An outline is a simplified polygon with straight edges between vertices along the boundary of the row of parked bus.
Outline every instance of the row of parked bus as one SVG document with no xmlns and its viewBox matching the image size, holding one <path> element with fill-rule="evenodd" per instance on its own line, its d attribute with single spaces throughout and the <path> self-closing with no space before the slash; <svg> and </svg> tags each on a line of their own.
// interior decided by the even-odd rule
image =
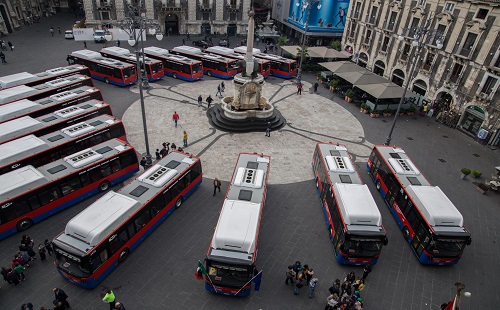
<svg viewBox="0 0 500 310">
<path fill-rule="evenodd" d="M 144 55 L 139 54 L 133 54 L 127 49 L 119 47 L 110 47 L 104 48 L 99 52 L 88 50 L 83 50 L 72 52 L 67 59 L 70 65 L 83 65 L 90 68 L 91 77 L 105 82 L 120 86 L 126 86 L 136 83 L 138 75 L 135 65 L 139 60 L 149 81 L 157 81 L 165 75 L 189 81 L 200 80 L 204 74 L 224 79 L 228 79 L 233 77 L 242 70 L 238 62 L 244 60 L 245 49 L 240 48 L 232 49 L 217 46 L 208 48 L 204 51 L 198 48 L 187 46 L 178 46 L 171 50 L 155 47 L 144 47 Z M 258 65 L 258 72 L 266 78 L 270 75 L 287 79 L 291 78 L 297 74 L 297 64 L 295 60 L 285 58 L 280 56 L 261 53 L 257 49 L 254 55 Z"/>
</svg>

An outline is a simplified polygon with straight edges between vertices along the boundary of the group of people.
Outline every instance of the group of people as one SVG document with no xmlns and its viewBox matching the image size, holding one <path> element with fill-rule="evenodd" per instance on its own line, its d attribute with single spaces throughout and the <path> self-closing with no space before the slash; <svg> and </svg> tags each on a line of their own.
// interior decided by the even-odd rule
<svg viewBox="0 0 500 310">
<path fill-rule="evenodd" d="M 6 57 L 4 53 L 3 54 L 3 50 L 7 50 L 7 45 L 6 47 L 5 41 L 1 40 L 0 41 L 0 46 L 2 51 L 0 51 L 0 58 L 2 63 L 4 64 L 8 63 L 6 61 Z M 14 49 L 14 45 L 9 41 L 8 40 L 8 45 L 12 52 Z"/>
<path fill-rule="evenodd" d="M 217 86 L 217 89 L 216 96 L 222 97 L 223 95 L 223 93 L 225 89 L 225 85 L 223 81 Z"/>
<path fill-rule="evenodd" d="M 335 280 L 329 290 L 330 294 L 327 298 L 327 303 L 324 310 L 332 310 L 336 309 L 343 310 L 347 309 L 362 310 L 363 308 L 363 304 L 361 296 L 361 292 L 365 287 L 365 281 L 368 275 L 372 270 L 372 266 L 368 264 L 364 268 L 362 277 L 356 281 L 355 271 L 351 271 L 344 279 L 342 283 L 340 279 Z"/>
<path fill-rule="evenodd" d="M 19 250 L 15 255 L 12 260 L 10 268 L 3 266 L 0 271 L 3 277 L 4 281 L 10 284 L 17 286 L 27 278 L 24 274 L 25 269 L 30 267 L 30 263 L 37 259 L 37 254 L 34 249 L 34 241 L 27 234 L 22 236 L 21 245 L 19 246 Z M 43 244 L 41 242 L 38 246 L 38 253 L 42 262 L 46 260 L 46 256 L 47 252 L 51 257 L 53 252 L 52 246 L 52 242 L 46 239 Z"/>
<path fill-rule="evenodd" d="M 296 261 L 293 265 L 289 265 L 286 271 L 286 277 L 285 284 L 289 285 L 290 282 L 294 287 L 294 295 L 298 295 L 301 288 L 307 285 L 309 289 L 309 298 L 313 298 L 315 289 L 318 284 L 318 279 L 313 277 L 314 275 L 314 270 L 306 264 L 302 265 L 300 261 Z"/>
</svg>

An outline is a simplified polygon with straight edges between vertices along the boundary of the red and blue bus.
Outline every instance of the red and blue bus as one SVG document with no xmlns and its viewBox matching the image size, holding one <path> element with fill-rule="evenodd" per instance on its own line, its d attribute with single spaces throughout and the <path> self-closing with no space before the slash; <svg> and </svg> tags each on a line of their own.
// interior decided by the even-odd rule
<svg viewBox="0 0 500 310">
<path fill-rule="evenodd" d="M 286 79 L 290 79 L 297 75 L 297 61 L 295 60 L 276 55 L 263 53 L 256 49 L 258 51 L 253 53 L 253 56 L 257 58 L 268 60 L 271 62 L 271 74 L 274 76 Z M 246 46 L 235 47 L 234 49 L 235 53 L 246 54 Z"/>
<path fill-rule="evenodd" d="M 206 52 L 226 57 L 240 60 L 244 60 L 245 56 L 239 53 L 237 53 L 232 49 L 224 47 L 218 46 L 212 46 L 214 47 L 209 47 L 204 51 Z M 259 64 L 258 73 L 261 74 L 265 79 L 269 76 L 271 72 L 271 68 L 270 61 L 265 59 L 259 58 L 253 58 L 257 60 L 258 66 Z"/>
<path fill-rule="evenodd" d="M 376 145 L 372 151 L 367 164 L 368 171 L 375 183 L 377 189 L 383 197 L 405 238 L 410 245 L 413 252 L 421 263 L 435 265 L 445 265 L 456 264 L 462 256 L 465 247 L 471 243 L 471 234 L 464 225 L 463 217 L 455 206 L 439 187 L 432 186 L 411 160 L 403 149 L 394 146 Z"/>
<path fill-rule="evenodd" d="M 375 264 L 378 260 L 383 246 L 388 243 L 380 212 L 366 184 L 364 184 L 345 146 L 331 143 L 317 143 L 315 149 L 312 161 L 312 166 L 330 240 L 332 242 L 337 262 L 350 265 L 358 265 Z"/>
<path fill-rule="evenodd" d="M 70 106 L 94 99 L 97 100 L 103 100 L 100 90 L 94 87 L 88 86 L 83 86 L 78 88 L 66 91 L 37 100 L 33 101 L 26 99 L 13 102 L 0 106 L 0 123 L 1 123 L 21 117 L 25 116 L 29 116 L 33 118 L 41 116 L 61 109 L 65 107 Z"/>
<path fill-rule="evenodd" d="M 0 176 L 0 223 L 0 240 L 18 231 L 26 230 L 34 224 L 101 191 L 106 191 L 109 187 L 127 179 L 139 170 L 139 166 L 135 149 L 130 145 L 118 139 L 113 139 L 40 167 L 36 168 L 30 165 L 15 170 Z"/>
<path fill-rule="evenodd" d="M 225 198 L 216 228 L 206 256 L 205 290 L 216 293 L 233 296 L 249 296 L 251 291 L 251 281 L 256 272 L 256 264 L 258 245 L 258 240 L 263 210 L 265 203 L 270 165 L 270 156 L 253 153 L 240 153 Z"/>
<path fill-rule="evenodd" d="M 105 114 L 112 115 L 111 109 L 110 105 L 102 101 L 96 100 L 92 100 L 73 106 L 67 107 L 49 114 L 41 116 L 37 118 L 32 118 L 28 116 L 21 117 L 4 123 L 0 123 L 0 144 L 31 134 L 37 136 L 41 136 L 55 131 L 76 123 Z"/>
<path fill-rule="evenodd" d="M 80 51 L 75 51 L 68 55 L 68 62 L 71 64 L 78 64 L 87 66 L 90 70 L 92 78 L 119 86 L 127 86 L 136 83 L 138 75 L 135 65 L 113 59 L 103 57 L 100 53 L 89 50 L 78 50 Z"/>
<path fill-rule="evenodd" d="M 60 78 L 37 85 L 33 86 L 28 86 L 22 85 L 6 89 L 0 90 L 0 105 L 3 105 L 12 102 L 24 99 L 33 100 L 41 99 L 53 95 L 83 86 L 94 86 L 91 78 L 85 75 L 81 75 L 77 74 L 77 75 L 68 76 L 63 78 Z"/>
<path fill-rule="evenodd" d="M 146 57 L 139 56 L 141 57 L 139 59 L 141 64 L 141 68 L 144 67 L 146 72 L 147 77 L 150 82 L 156 81 L 163 78 L 164 74 L 163 63 L 160 61 Z M 119 47 L 107 47 L 100 50 L 102 56 L 115 59 L 120 60 L 127 63 L 133 64 L 137 64 L 137 57 L 133 54 L 127 49 Z"/>
<path fill-rule="evenodd" d="M 28 135 L 0 145 L 0 175 L 30 164 L 36 168 L 82 150 L 115 138 L 126 141 L 126 135 L 124 126 L 121 120 L 109 115 L 103 115 L 78 123 L 40 137 L 33 135 Z"/>
<path fill-rule="evenodd" d="M 188 81 L 195 81 L 200 80 L 203 76 L 203 65 L 201 61 L 178 55 L 170 54 L 168 50 L 166 49 L 155 47 L 145 47 L 144 50 L 145 55 L 155 59 L 162 60 L 165 74 L 174 78 L 177 79 L 177 78 Z"/>
<path fill-rule="evenodd" d="M 44 72 L 33 74 L 26 72 L 19 73 L 11 75 L 0 77 L 0 89 L 4 89 L 12 87 L 21 85 L 30 86 L 35 86 L 59 78 L 61 78 L 77 74 L 89 76 L 90 78 L 90 72 L 88 68 L 84 66 L 78 65 L 68 65 L 70 66 L 60 67 L 44 71 Z"/>
<path fill-rule="evenodd" d="M 198 48 L 187 46 L 179 46 L 173 48 L 170 52 L 174 54 L 180 55 L 202 61 L 204 74 L 210 76 L 214 76 L 219 78 L 228 79 L 232 78 L 237 74 L 238 70 L 237 60 L 217 55 L 212 54 L 204 53 Z"/>
<path fill-rule="evenodd" d="M 163 158 L 134 180 L 116 192 L 111 191 L 99 199 L 68 222 L 64 231 L 54 238 L 53 245 L 56 257 L 55 264 L 60 274 L 72 283 L 87 288 L 94 288 L 135 250 L 140 243 L 148 236 L 191 195 L 202 182 L 202 174 L 201 159 L 188 154 L 174 151 Z"/>
</svg>

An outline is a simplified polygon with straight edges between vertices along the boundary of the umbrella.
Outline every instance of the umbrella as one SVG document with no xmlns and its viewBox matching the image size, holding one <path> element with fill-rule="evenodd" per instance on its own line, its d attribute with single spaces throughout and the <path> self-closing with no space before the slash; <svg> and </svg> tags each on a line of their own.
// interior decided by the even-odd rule
<svg viewBox="0 0 500 310">
<path fill-rule="evenodd" d="M 323 46 L 316 46 L 314 47 L 307 47 L 308 55 L 309 58 L 336 58 L 349 59 L 350 56 L 336 50 Z M 302 47 L 297 45 L 293 45 L 291 46 L 282 46 L 282 49 L 294 56 L 296 56 L 298 52 Z"/>
<path fill-rule="evenodd" d="M 376 84 L 387 83 L 388 80 L 367 70 L 359 67 L 358 68 L 358 71 L 352 72 L 345 72 L 341 73 L 335 72 L 336 75 L 350 83 L 354 86 L 370 84 Z M 364 69 L 361 72 L 359 69 Z"/>
<path fill-rule="evenodd" d="M 390 82 L 392 83 L 371 84 L 357 85 L 357 89 L 358 88 L 378 99 L 384 99 L 401 98 L 403 94 L 404 89 L 397 84 Z M 417 97 L 418 95 L 413 92 L 409 90 L 405 93 L 405 97 Z"/>
<path fill-rule="evenodd" d="M 348 72 L 367 71 L 367 70 L 349 61 L 337 61 L 335 62 L 326 62 L 320 63 L 318 64 L 322 66 L 336 74 L 339 73 Z"/>
</svg>

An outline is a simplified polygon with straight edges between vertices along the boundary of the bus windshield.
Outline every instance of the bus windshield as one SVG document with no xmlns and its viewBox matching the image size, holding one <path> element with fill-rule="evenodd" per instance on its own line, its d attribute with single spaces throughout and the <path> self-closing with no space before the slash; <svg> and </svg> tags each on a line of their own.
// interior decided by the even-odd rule
<svg viewBox="0 0 500 310">
<path fill-rule="evenodd" d="M 454 257 L 462 254 L 466 244 L 466 240 L 458 239 L 451 239 L 437 239 L 437 241 L 431 241 L 430 245 L 428 249 L 428 252 L 433 254 L 433 256 L 438 257 Z"/>
<path fill-rule="evenodd" d="M 351 256 L 356 257 L 373 257 L 380 254 L 383 244 L 383 243 L 379 238 L 373 239 L 362 237 L 351 237 L 350 240 L 346 240 L 343 247 L 343 251 Z"/>
<path fill-rule="evenodd" d="M 151 68 L 154 73 L 161 72 L 163 70 L 162 65 L 162 63 L 161 62 L 157 63 L 151 64 Z"/>
<path fill-rule="evenodd" d="M 290 71 L 292 71 L 296 69 L 297 67 L 297 63 L 295 62 L 291 63 L 290 64 Z"/>
<path fill-rule="evenodd" d="M 251 266 L 240 266 L 224 265 L 213 263 L 209 265 L 207 271 L 216 285 L 219 284 L 223 284 L 227 286 L 232 286 L 237 287 L 242 286 L 249 281 L 252 277 Z"/>
<path fill-rule="evenodd" d="M 124 68 L 123 71 L 124 77 L 127 78 L 135 75 L 136 71 L 136 68 L 135 67 L 131 67 L 129 68 Z"/>
<path fill-rule="evenodd" d="M 202 68 L 202 64 L 200 63 L 198 64 L 193 64 L 192 67 L 192 73 L 196 73 L 201 72 Z"/>
<path fill-rule="evenodd" d="M 265 71 L 269 70 L 270 68 L 270 64 L 268 61 L 267 63 L 263 63 L 262 66 L 262 70 Z"/>
<path fill-rule="evenodd" d="M 76 277 L 83 278 L 87 277 L 91 275 L 91 271 L 87 268 L 86 268 L 82 262 L 82 257 L 67 252 L 63 250 L 58 247 L 54 246 L 54 249 L 56 256 L 55 260 L 57 264 L 62 270 L 71 275 Z"/>
</svg>

